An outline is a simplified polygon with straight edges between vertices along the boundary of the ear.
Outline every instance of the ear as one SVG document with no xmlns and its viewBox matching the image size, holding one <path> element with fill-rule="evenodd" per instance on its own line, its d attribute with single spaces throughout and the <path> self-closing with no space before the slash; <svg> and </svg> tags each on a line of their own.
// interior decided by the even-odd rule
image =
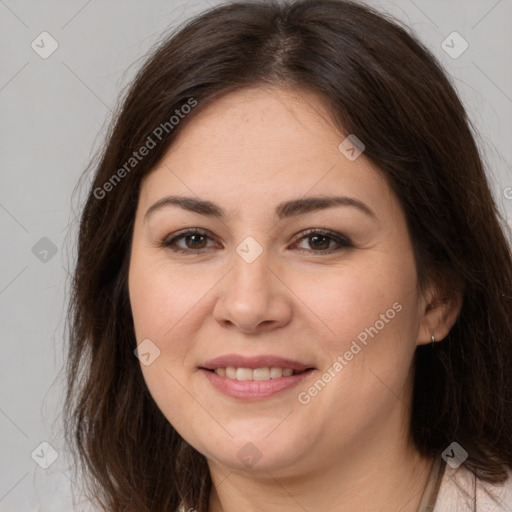
<svg viewBox="0 0 512 512">
<path fill-rule="evenodd" d="M 460 313 L 462 306 L 462 293 L 454 291 L 448 294 L 438 290 L 431 289 L 425 298 L 423 316 L 421 320 L 417 341 L 417 345 L 424 345 L 432 342 L 433 334 L 436 342 L 440 341 L 446 337 L 455 323 Z"/>
</svg>

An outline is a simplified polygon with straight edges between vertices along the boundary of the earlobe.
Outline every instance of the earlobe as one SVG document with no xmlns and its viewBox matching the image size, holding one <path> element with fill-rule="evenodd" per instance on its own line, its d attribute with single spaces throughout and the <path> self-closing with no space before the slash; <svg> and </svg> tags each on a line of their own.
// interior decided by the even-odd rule
<svg viewBox="0 0 512 512">
<path fill-rule="evenodd" d="M 423 345 L 438 342 L 444 339 L 448 334 L 457 320 L 461 310 L 462 304 L 462 295 L 459 293 L 455 293 L 447 297 L 433 299 L 427 305 L 421 322 L 417 340 L 417 345 Z"/>
</svg>

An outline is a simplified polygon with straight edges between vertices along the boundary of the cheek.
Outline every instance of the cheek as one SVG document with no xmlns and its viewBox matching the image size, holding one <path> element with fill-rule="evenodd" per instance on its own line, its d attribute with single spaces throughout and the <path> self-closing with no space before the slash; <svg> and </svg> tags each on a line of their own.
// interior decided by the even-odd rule
<svg viewBox="0 0 512 512">
<path fill-rule="evenodd" d="M 419 324 L 417 313 L 416 276 L 412 257 L 395 258 L 382 255 L 371 264 L 359 265 L 340 271 L 336 279 L 336 273 L 332 273 L 315 286 L 309 287 L 308 302 L 313 310 L 323 321 L 323 346 L 333 362 L 339 356 L 345 356 L 349 363 L 359 369 L 375 364 L 379 359 L 379 366 L 406 371 L 415 347 L 415 341 Z"/>
<path fill-rule="evenodd" d="M 166 261 L 160 261 L 141 255 L 134 254 L 130 268 L 129 279 L 129 293 L 136 334 L 138 341 L 146 337 L 154 339 L 158 344 L 163 346 L 167 340 L 180 338 L 175 334 L 182 330 L 189 316 L 199 310 L 197 306 L 198 302 L 213 285 L 214 281 L 213 277 L 193 275 L 185 268 L 171 267 Z"/>
<path fill-rule="evenodd" d="M 179 412 L 190 409 L 190 396 L 183 390 L 187 385 L 184 361 L 190 349 L 188 344 L 189 336 L 183 330 L 197 324 L 188 322 L 193 303 L 197 302 L 198 292 L 191 287 L 183 286 L 183 274 L 174 270 L 170 271 L 165 265 L 135 251 L 132 255 L 129 273 L 129 293 L 137 345 L 148 339 L 155 345 L 149 345 L 152 361 L 147 365 L 141 360 L 141 371 L 148 389 L 159 409 L 169 422 L 183 434 L 193 419 Z"/>
<path fill-rule="evenodd" d="M 340 422 L 350 426 L 344 432 L 368 428 L 382 420 L 397 403 L 397 396 L 401 397 L 406 390 L 415 348 L 418 325 L 416 295 L 410 291 L 414 283 L 414 267 L 404 259 L 402 266 L 392 265 L 366 265 L 360 268 L 355 266 L 338 274 L 338 278 L 327 279 L 309 297 L 311 309 L 320 316 L 325 323 L 322 330 L 323 336 L 318 336 L 316 342 L 317 350 L 323 352 L 325 364 L 317 382 L 312 387 L 301 389 L 303 400 L 311 399 L 312 406 L 326 423 Z"/>
</svg>

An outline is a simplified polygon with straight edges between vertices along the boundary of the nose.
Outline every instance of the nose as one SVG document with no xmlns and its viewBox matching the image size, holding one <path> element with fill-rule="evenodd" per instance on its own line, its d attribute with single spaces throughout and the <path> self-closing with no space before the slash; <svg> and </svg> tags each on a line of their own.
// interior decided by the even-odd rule
<svg viewBox="0 0 512 512">
<path fill-rule="evenodd" d="M 284 326 L 290 321 L 292 312 L 292 299 L 290 290 L 285 286 L 280 278 L 278 269 L 274 270 L 271 259 L 266 250 L 254 261 L 249 263 L 236 253 L 233 256 L 233 268 L 219 284 L 217 301 L 215 305 L 213 314 L 216 321 L 223 327 L 235 328 L 246 333 L 252 333 L 262 331 L 269 331 Z"/>
</svg>

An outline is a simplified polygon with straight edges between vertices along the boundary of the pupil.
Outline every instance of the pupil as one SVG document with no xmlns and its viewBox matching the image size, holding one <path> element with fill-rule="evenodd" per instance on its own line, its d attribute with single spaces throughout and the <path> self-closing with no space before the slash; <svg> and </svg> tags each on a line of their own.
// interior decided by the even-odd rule
<svg viewBox="0 0 512 512">
<path fill-rule="evenodd" d="M 192 239 L 196 239 L 196 240 L 192 242 L 193 245 L 196 249 L 197 247 L 197 240 L 196 237 L 205 239 L 204 238 L 203 235 L 199 234 L 193 234 L 195 235 L 191 235 L 187 237 L 186 237 L 189 241 Z M 187 246 L 191 245 L 187 243 Z M 201 247 L 198 248 L 202 248 L 202 245 Z M 204 240 L 202 241 L 204 242 Z M 202 244 L 204 245 L 204 243 Z"/>
<path fill-rule="evenodd" d="M 309 238 L 318 241 L 319 239 L 323 239 L 324 243 L 317 244 L 316 242 L 312 242 L 315 247 L 323 248 L 327 248 L 329 244 L 327 240 L 327 247 L 322 247 L 325 246 L 325 241 L 329 238 L 325 236 L 321 236 L 315 235 Z"/>
</svg>

